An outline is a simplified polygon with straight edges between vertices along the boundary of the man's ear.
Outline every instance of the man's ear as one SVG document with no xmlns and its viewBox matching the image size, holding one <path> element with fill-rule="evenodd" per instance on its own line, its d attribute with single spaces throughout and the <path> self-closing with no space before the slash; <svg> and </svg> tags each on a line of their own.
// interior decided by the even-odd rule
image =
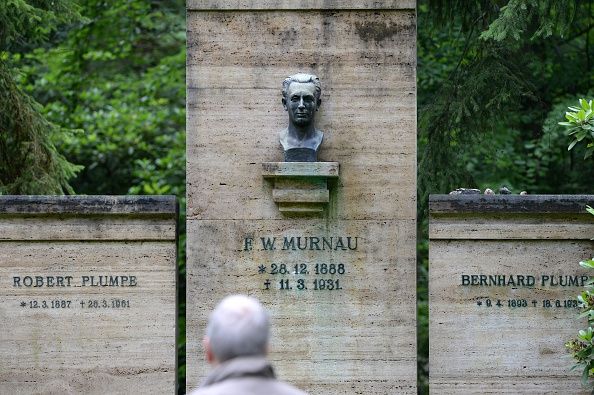
<svg viewBox="0 0 594 395">
<path fill-rule="evenodd" d="M 286 99 L 283 97 L 281 100 L 284 108 L 286 112 L 287 110 L 288 112 L 288 109 L 286 103 Z"/>
<path fill-rule="evenodd" d="M 317 104 L 316 111 L 318 111 L 320 107 L 322 102 L 321 98 L 318 98 L 317 100 Z"/>
<path fill-rule="evenodd" d="M 203 346 L 205 354 L 205 357 L 208 363 L 212 365 L 216 364 L 216 360 L 212 351 L 210 344 L 209 338 L 205 336 L 203 339 Z"/>
</svg>

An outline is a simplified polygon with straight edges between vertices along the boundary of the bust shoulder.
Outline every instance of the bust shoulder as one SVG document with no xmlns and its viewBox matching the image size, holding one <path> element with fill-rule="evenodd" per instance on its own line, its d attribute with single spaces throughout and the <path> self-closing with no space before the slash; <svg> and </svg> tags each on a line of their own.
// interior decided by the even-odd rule
<svg viewBox="0 0 594 395">
<path fill-rule="evenodd" d="M 323 140 L 324 134 L 322 130 L 315 129 L 312 136 L 301 140 L 294 136 L 289 133 L 289 128 L 283 128 L 279 133 L 279 140 L 281 145 L 285 151 L 290 149 L 297 148 L 307 148 L 312 149 L 317 152 Z"/>
</svg>

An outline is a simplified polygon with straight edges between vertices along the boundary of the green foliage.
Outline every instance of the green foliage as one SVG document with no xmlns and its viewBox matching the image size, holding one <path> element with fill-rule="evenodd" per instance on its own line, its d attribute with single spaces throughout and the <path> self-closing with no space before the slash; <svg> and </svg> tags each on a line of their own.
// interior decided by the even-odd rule
<svg viewBox="0 0 594 395">
<path fill-rule="evenodd" d="M 462 157 L 468 171 L 472 174 L 477 186 L 482 189 L 507 184 L 515 192 L 525 190 L 548 194 L 567 193 L 583 193 L 588 191 L 585 180 L 594 178 L 594 168 L 587 163 L 577 159 L 584 155 L 585 147 L 578 146 L 571 152 L 567 153 L 567 134 L 565 128 L 559 125 L 559 113 L 574 101 L 573 97 L 558 99 L 542 122 L 541 134 L 534 136 L 524 136 L 519 128 L 497 130 L 485 134 L 485 139 L 490 143 L 476 145 L 472 151 L 465 152 Z"/>
<path fill-rule="evenodd" d="M 417 250 L 417 262 L 418 267 L 417 274 L 417 369 L 419 373 L 417 378 L 419 393 L 427 393 L 429 384 L 428 376 L 429 360 L 429 322 L 428 283 L 428 240 L 418 237 L 420 241 Z"/>
<path fill-rule="evenodd" d="M 497 182 L 506 181 L 518 190 L 526 189 L 531 193 L 555 191 L 563 193 L 567 183 L 562 177 L 555 177 L 552 183 L 545 177 L 549 167 L 556 167 L 555 163 L 570 164 L 563 173 L 569 179 L 575 179 L 579 169 L 574 169 L 573 153 L 557 153 L 557 146 L 550 146 L 554 158 L 544 155 L 559 130 L 550 128 L 550 120 L 556 118 L 555 107 L 567 97 L 590 90 L 594 77 L 589 45 L 593 37 L 590 20 L 594 15 L 590 2 L 550 0 L 526 1 L 438 0 L 419 1 L 418 55 L 419 119 L 419 186 L 420 215 L 424 215 L 428 193 L 444 193 L 461 186 L 474 187 L 485 185 L 498 187 Z M 585 192 L 588 186 L 582 182 L 569 188 L 575 192 Z"/>
<path fill-rule="evenodd" d="M 565 115 L 567 122 L 559 122 L 560 125 L 569 127 L 568 134 L 573 137 L 573 141 L 569 145 L 568 150 L 571 150 L 577 143 L 582 142 L 587 143 L 586 148 L 587 150 L 585 154 L 584 159 L 591 157 L 594 152 L 594 113 L 593 100 L 588 101 L 584 99 L 579 99 L 579 107 L 568 107 L 570 111 L 566 112 Z"/>
<path fill-rule="evenodd" d="M 52 1 L 36 0 L 3 0 L 0 10 L 0 49 L 6 51 L 15 51 L 33 47 L 45 43 L 52 33 L 56 32 L 61 26 L 81 21 L 80 8 L 73 0 L 56 0 Z"/>
<path fill-rule="evenodd" d="M 594 282 L 590 282 L 584 291 L 577 297 L 581 311 L 580 318 L 587 318 L 587 322 L 588 326 L 584 329 L 579 331 L 577 337 L 567 342 L 565 346 L 576 362 L 574 368 L 578 367 L 582 369 L 582 381 L 583 385 L 589 387 L 594 393 L 594 385 L 591 381 L 594 377 L 594 286 Z M 594 256 L 593 258 L 579 262 L 580 266 L 590 270 L 594 269 Z M 587 205 L 587 211 L 594 216 L 594 209 Z"/>
<path fill-rule="evenodd" d="M 130 193 L 161 194 L 168 193 L 183 196 L 185 192 L 185 31 L 184 4 L 180 1 L 121 0 L 109 2 L 97 0 L 87 0 L 83 10 L 87 23 L 70 32 L 61 46 L 49 51 L 36 51 L 23 59 L 21 84 L 44 104 L 44 110 L 49 118 L 70 128 L 85 130 L 82 134 L 62 138 L 58 146 L 70 160 L 82 164 L 86 167 L 72 183 L 78 193 L 99 194 L 119 194 Z"/>
<path fill-rule="evenodd" d="M 491 39 L 497 41 L 509 40 L 519 42 L 524 34 L 529 31 L 533 31 L 531 39 L 542 38 L 546 38 L 555 34 L 561 36 L 568 30 L 573 20 L 576 7 L 576 1 L 560 0 L 546 0 L 532 1 L 528 2 L 524 0 L 510 0 L 507 4 L 501 8 L 499 16 L 491 22 L 488 29 L 482 32 L 480 36 L 482 40 L 487 40 Z M 532 27 L 536 24 L 537 28 Z"/>
<path fill-rule="evenodd" d="M 61 194 L 65 192 L 74 193 L 68 182 L 80 168 L 68 162 L 55 148 L 53 141 L 58 133 L 68 133 L 58 126 L 50 122 L 40 114 L 40 106 L 17 86 L 4 63 L 0 61 L 0 194 Z"/>
<path fill-rule="evenodd" d="M 524 71 L 511 61 L 511 54 L 490 48 L 484 48 L 480 58 L 454 73 L 465 76 L 459 80 L 444 81 L 440 91 L 429 105 L 428 111 L 419 119 L 419 128 L 427 142 L 422 145 L 424 150 L 419 163 L 421 200 L 426 200 L 429 190 L 446 191 L 451 190 L 457 184 L 466 185 L 474 182 L 462 158 L 468 147 L 479 143 L 479 136 L 494 132 L 497 125 L 508 117 L 512 108 L 522 100 L 530 99 L 536 100 L 532 94 L 533 86 L 528 82 Z M 449 165 L 442 167 L 435 167 L 437 163 Z M 491 122 L 498 117 L 498 123 Z"/>
<path fill-rule="evenodd" d="M 70 163 L 56 149 L 55 140 L 72 132 L 50 121 L 42 114 L 40 105 L 16 83 L 15 76 L 18 72 L 16 60 L 22 58 L 16 52 L 23 53 L 38 45 L 45 44 L 51 35 L 67 24 L 82 20 L 78 8 L 71 0 L 40 1 L 6 0 L 0 8 L 0 194 L 53 194 L 74 193 L 68 182 L 81 168 Z"/>
</svg>

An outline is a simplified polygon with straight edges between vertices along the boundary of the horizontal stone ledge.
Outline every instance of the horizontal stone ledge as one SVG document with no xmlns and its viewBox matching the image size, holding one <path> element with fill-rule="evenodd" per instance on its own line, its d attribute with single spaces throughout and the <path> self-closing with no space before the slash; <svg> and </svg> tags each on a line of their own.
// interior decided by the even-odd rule
<svg viewBox="0 0 594 395">
<path fill-rule="evenodd" d="M 127 215 L 176 216 L 178 211 L 177 198 L 173 196 L 123 196 L 101 195 L 51 196 L 35 195 L 5 195 L 0 197 L 0 215 L 17 215 L 21 214 L 34 215 L 68 214 L 89 215 Z"/>
<path fill-rule="evenodd" d="M 498 213 L 503 214 L 507 213 L 514 214 L 522 213 L 531 214 L 586 214 L 586 205 L 594 207 L 594 195 L 477 195 L 429 195 L 429 212 L 430 216 L 441 215 L 450 215 L 474 213 Z"/>
<path fill-rule="evenodd" d="M 538 220 L 531 224 L 521 223 L 517 223 L 512 220 L 506 221 L 493 220 L 487 223 L 469 223 L 462 221 L 449 221 L 431 221 L 429 225 L 429 239 L 434 241 L 437 240 L 495 240 L 499 242 L 503 241 L 520 240 L 532 240 L 536 241 L 551 240 L 590 240 L 594 232 L 594 221 L 587 223 L 574 223 L 570 222 L 565 224 L 556 222 L 550 222 Z"/>
<path fill-rule="evenodd" d="M 326 189 L 315 190 L 293 189 L 288 189 L 284 190 L 278 189 L 273 189 L 273 200 L 277 202 L 304 203 L 329 203 L 329 191 Z"/>
<path fill-rule="evenodd" d="M 262 162 L 263 171 L 262 175 L 266 178 L 291 177 L 315 177 L 334 178 L 339 176 L 339 162 Z"/>
<path fill-rule="evenodd" d="M 240 10 L 245 11 L 274 10 L 292 10 L 296 11 L 309 10 L 416 10 L 416 0 L 232 0 L 228 1 L 216 0 L 188 0 L 186 6 L 189 11 L 204 11 L 223 10 L 227 11 Z"/>
<path fill-rule="evenodd" d="M 176 219 L 172 215 L 168 218 L 143 216 L 135 217 L 120 215 L 121 216 L 98 215 L 89 216 L 81 215 L 61 215 L 57 218 L 51 215 L 9 215 L 0 217 L 0 241 L 118 241 L 129 240 L 133 241 L 150 240 L 154 241 L 165 240 L 176 240 Z"/>
</svg>

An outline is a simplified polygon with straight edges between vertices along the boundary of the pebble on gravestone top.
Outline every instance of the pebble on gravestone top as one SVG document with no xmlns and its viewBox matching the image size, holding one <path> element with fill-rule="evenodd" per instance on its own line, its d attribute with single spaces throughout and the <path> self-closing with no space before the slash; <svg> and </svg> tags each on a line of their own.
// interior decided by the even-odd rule
<svg viewBox="0 0 594 395">
<path fill-rule="evenodd" d="M 499 194 L 506 195 L 512 194 L 513 193 L 509 190 L 507 186 L 502 186 L 499 190 Z"/>
<path fill-rule="evenodd" d="M 477 189 L 458 188 L 455 190 L 450 192 L 449 194 L 452 195 L 472 195 L 481 194 L 481 190 Z"/>
</svg>

